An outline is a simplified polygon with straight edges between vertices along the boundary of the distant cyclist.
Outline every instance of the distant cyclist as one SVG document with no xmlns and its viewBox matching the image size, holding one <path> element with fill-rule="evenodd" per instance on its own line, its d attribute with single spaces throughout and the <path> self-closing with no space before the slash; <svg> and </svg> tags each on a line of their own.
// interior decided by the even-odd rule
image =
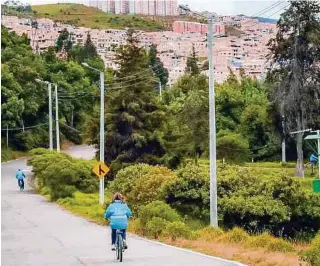
<svg viewBox="0 0 320 266">
<path fill-rule="evenodd" d="M 315 154 L 311 154 L 309 160 L 310 162 L 309 163 L 311 166 L 312 170 L 312 174 L 314 173 L 314 169 L 318 162 L 318 158 Z"/>
<path fill-rule="evenodd" d="M 316 166 L 318 161 L 318 157 L 314 154 L 311 154 L 309 159 L 311 164 L 314 166 Z"/>
<path fill-rule="evenodd" d="M 21 169 L 17 169 L 19 170 L 16 172 L 15 176 L 18 181 L 18 186 L 21 188 L 19 189 L 24 189 L 24 178 L 26 178 L 25 174 L 24 173 Z"/>
<path fill-rule="evenodd" d="M 110 221 L 110 226 L 112 230 L 111 237 L 112 250 L 116 249 L 115 245 L 116 239 L 116 232 L 117 230 L 121 230 L 123 237 L 124 243 L 124 247 L 127 248 L 126 239 L 126 230 L 128 226 L 128 219 L 132 214 L 131 210 L 129 208 L 125 202 L 123 195 L 119 193 L 115 193 L 113 197 L 113 201 L 108 207 L 105 212 L 105 216 L 104 214 L 105 219 L 109 219 Z"/>
</svg>

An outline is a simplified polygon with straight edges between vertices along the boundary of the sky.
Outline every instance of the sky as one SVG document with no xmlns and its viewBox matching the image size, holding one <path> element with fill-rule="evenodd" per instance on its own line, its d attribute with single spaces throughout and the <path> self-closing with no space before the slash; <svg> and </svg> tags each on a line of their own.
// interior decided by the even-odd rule
<svg viewBox="0 0 320 266">
<path fill-rule="evenodd" d="M 253 1 L 241 0 L 178 0 L 178 3 L 181 4 L 188 5 L 192 10 L 199 11 L 209 11 L 214 12 L 220 15 L 231 15 L 244 14 L 249 16 L 254 15 L 267 8 L 274 4 L 275 6 L 269 10 L 262 13 L 262 16 L 267 17 L 274 18 L 278 18 L 283 8 L 289 3 L 285 0 L 257 0 Z M 72 2 L 88 4 L 88 0 L 23 0 L 20 2 L 26 2 L 32 5 L 63 2 Z"/>
</svg>

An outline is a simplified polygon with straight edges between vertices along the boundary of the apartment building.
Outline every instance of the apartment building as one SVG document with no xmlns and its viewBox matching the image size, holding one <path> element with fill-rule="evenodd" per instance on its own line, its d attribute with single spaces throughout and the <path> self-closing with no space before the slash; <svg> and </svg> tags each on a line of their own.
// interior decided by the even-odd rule
<svg viewBox="0 0 320 266">
<path fill-rule="evenodd" d="M 180 33 L 189 32 L 196 33 L 207 34 L 208 32 L 208 24 L 204 24 L 196 22 L 182 21 L 175 21 L 173 24 L 173 32 Z M 215 23 L 213 26 L 213 30 L 214 34 L 223 35 L 225 35 L 225 25 L 221 23 Z"/>
<path fill-rule="evenodd" d="M 117 14 L 135 14 L 155 16 L 178 16 L 178 0 L 102 0 L 104 1 L 98 0 L 89 0 L 89 6 L 95 7 L 100 9 L 105 12 L 109 12 Z"/>
</svg>

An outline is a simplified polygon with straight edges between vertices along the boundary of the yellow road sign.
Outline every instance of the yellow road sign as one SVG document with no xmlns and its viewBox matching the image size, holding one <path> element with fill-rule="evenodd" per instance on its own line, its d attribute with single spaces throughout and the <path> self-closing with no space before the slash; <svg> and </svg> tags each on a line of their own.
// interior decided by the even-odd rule
<svg viewBox="0 0 320 266">
<path fill-rule="evenodd" d="M 110 170 L 107 165 L 102 162 L 98 162 L 94 167 L 92 170 L 100 179 L 104 177 Z"/>
</svg>

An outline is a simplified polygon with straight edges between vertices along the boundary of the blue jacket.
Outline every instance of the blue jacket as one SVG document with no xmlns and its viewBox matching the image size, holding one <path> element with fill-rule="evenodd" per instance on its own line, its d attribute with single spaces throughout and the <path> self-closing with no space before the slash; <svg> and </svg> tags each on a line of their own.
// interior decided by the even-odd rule
<svg viewBox="0 0 320 266">
<path fill-rule="evenodd" d="M 312 154 L 311 154 L 310 158 L 310 162 L 314 164 L 316 164 L 318 160 L 318 157 L 316 155 Z"/>
<path fill-rule="evenodd" d="M 22 172 L 24 171 L 18 170 L 15 175 L 16 179 L 21 180 L 23 180 L 25 178 L 25 174 Z"/>
<path fill-rule="evenodd" d="M 110 227 L 113 229 L 118 229 L 122 230 L 127 228 L 128 226 L 128 219 L 132 214 L 131 210 L 129 208 L 126 203 L 123 203 L 119 200 L 115 200 L 114 202 L 109 205 L 105 213 L 105 219 L 110 219 Z"/>
</svg>

